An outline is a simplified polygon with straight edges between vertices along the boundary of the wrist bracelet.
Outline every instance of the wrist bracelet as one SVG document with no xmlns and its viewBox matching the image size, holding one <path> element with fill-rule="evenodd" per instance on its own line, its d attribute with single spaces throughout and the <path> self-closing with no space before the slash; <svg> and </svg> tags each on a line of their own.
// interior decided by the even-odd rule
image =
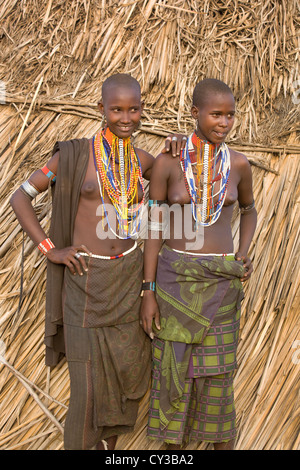
<svg viewBox="0 0 300 470">
<path fill-rule="evenodd" d="M 154 281 L 152 282 L 143 282 L 142 285 L 142 290 L 150 290 L 155 291 L 155 283 Z"/>
<path fill-rule="evenodd" d="M 142 295 L 144 291 L 149 290 L 153 291 L 154 293 L 155 291 L 155 283 L 154 281 L 152 282 L 143 282 L 142 284 L 142 288 L 141 295 Z"/>
<path fill-rule="evenodd" d="M 51 240 L 49 239 L 51 238 L 48 238 L 39 243 L 38 247 L 40 251 L 44 254 L 46 254 L 50 249 L 55 248 L 55 246 Z"/>
</svg>

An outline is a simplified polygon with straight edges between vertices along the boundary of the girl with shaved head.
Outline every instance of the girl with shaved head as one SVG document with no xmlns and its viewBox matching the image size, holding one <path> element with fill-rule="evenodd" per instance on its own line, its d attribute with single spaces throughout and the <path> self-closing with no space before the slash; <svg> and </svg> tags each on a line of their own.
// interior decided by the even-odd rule
<svg viewBox="0 0 300 470">
<path fill-rule="evenodd" d="M 145 289 L 142 302 L 141 319 L 145 331 L 153 340 L 153 367 L 148 432 L 149 438 L 164 440 L 170 448 L 180 448 L 192 440 L 212 442 L 216 449 L 233 449 L 236 432 L 233 387 L 233 374 L 237 366 L 236 355 L 243 290 L 241 281 L 248 280 L 253 267 L 247 255 L 256 225 L 256 212 L 253 198 L 251 168 L 246 156 L 227 147 L 225 141 L 233 126 L 235 114 L 235 100 L 229 87 L 217 79 L 206 79 L 196 84 L 191 112 L 197 126 L 189 137 L 185 148 L 178 159 L 161 155 L 155 160 L 150 181 L 150 198 L 153 202 L 149 223 L 149 236 L 145 243 L 144 258 L 144 271 Z M 234 207 L 237 202 L 240 208 L 240 235 L 238 251 L 234 253 L 231 221 Z M 164 222 L 171 206 L 172 214 L 168 217 L 169 225 L 167 237 Z M 167 200 L 164 210 L 154 201 Z"/>
<path fill-rule="evenodd" d="M 102 89 L 102 97 L 98 105 L 106 123 L 93 138 L 76 139 L 56 143 L 52 157 L 44 167 L 34 172 L 11 197 L 11 204 L 23 228 L 47 259 L 46 322 L 45 340 L 46 348 L 46 364 L 53 367 L 65 353 L 68 362 L 71 388 L 69 408 L 64 429 L 64 443 L 67 450 L 98 449 L 114 449 L 118 435 L 132 431 L 136 421 L 139 401 L 148 388 L 150 373 L 150 342 L 139 323 L 140 294 L 142 285 L 142 253 L 136 241 L 138 235 L 145 198 L 144 179 L 149 179 L 154 159 L 149 153 L 133 145 L 132 136 L 139 124 L 143 108 L 140 86 L 134 78 L 126 74 L 117 74 L 104 81 Z M 53 201 L 49 236 L 40 225 L 31 202 L 37 196 L 46 190 L 52 187 Z M 170 148 L 169 139 L 165 147 Z"/>
</svg>

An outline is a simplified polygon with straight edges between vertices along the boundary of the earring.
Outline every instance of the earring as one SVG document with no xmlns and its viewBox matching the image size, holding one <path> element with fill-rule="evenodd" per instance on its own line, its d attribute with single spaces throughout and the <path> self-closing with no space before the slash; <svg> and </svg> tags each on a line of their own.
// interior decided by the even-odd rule
<svg viewBox="0 0 300 470">
<path fill-rule="evenodd" d="M 101 128 L 104 128 L 106 125 L 106 118 L 105 114 L 102 115 Z"/>
</svg>

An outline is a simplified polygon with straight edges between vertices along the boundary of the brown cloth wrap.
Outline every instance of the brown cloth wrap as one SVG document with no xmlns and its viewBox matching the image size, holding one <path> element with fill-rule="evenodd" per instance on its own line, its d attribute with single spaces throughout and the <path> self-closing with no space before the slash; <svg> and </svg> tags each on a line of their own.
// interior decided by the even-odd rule
<svg viewBox="0 0 300 470">
<path fill-rule="evenodd" d="M 134 426 L 138 409 L 138 401 L 146 392 L 150 382 L 151 354 L 150 341 L 139 324 L 140 288 L 142 281 L 142 253 L 139 247 L 120 259 L 108 260 L 87 258 L 88 272 L 82 276 L 74 276 L 66 269 L 65 281 L 64 324 L 66 340 L 66 354 L 68 362 L 86 362 L 91 373 L 91 382 L 93 391 L 91 417 L 85 415 L 82 429 L 86 428 L 85 422 L 92 422 L 95 431 L 104 426 Z M 76 406 L 81 393 L 81 388 L 86 380 L 85 376 L 73 391 L 78 400 L 70 407 L 71 434 L 74 434 L 74 425 L 78 425 L 78 416 Z M 124 432 L 120 428 L 116 434 Z M 71 382 L 73 376 L 71 370 Z"/>
<path fill-rule="evenodd" d="M 60 155 L 55 185 L 53 185 L 52 194 L 52 214 L 49 235 L 54 244 L 58 248 L 63 248 L 72 244 L 72 237 L 80 193 L 86 172 L 89 156 L 89 143 L 88 139 L 75 139 L 70 141 L 58 142 L 54 145 L 53 154 L 59 151 Z M 55 366 L 65 353 L 63 330 L 62 295 L 62 291 L 64 279 L 64 265 L 58 265 L 48 261 L 47 266 L 46 303 L 45 330 L 46 360 L 46 365 L 51 366 Z"/>
</svg>

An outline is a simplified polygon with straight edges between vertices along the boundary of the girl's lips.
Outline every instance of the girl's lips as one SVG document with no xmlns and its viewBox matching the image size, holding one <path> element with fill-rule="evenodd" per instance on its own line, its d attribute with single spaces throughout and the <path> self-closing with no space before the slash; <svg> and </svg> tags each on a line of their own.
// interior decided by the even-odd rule
<svg viewBox="0 0 300 470">
<path fill-rule="evenodd" d="M 134 127 L 132 126 L 118 126 L 118 132 L 122 134 L 126 134 L 131 135 L 133 133 L 134 129 Z"/>
<path fill-rule="evenodd" d="M 115 128 L 114 133 L 120 137 L 122 138 L 126 138 L 128 137 L 132 134 L 134 129 L 133 126 L 123 126 L 117 125 L 119 126 L 115 126 Z"/>
<path fill-rule="evenodd" d="M 227 133 L 215 131 L 214 132 L 218 137 L 222 138 L 226 137 Z"/>
<path fill-rule="evenodd" d="M 127 130 L 131 130 L 133 127 L 133 125 L 119 125 L 119 127 L 118 125 L 119 129 L 129 131 Z"/>
</svg>

